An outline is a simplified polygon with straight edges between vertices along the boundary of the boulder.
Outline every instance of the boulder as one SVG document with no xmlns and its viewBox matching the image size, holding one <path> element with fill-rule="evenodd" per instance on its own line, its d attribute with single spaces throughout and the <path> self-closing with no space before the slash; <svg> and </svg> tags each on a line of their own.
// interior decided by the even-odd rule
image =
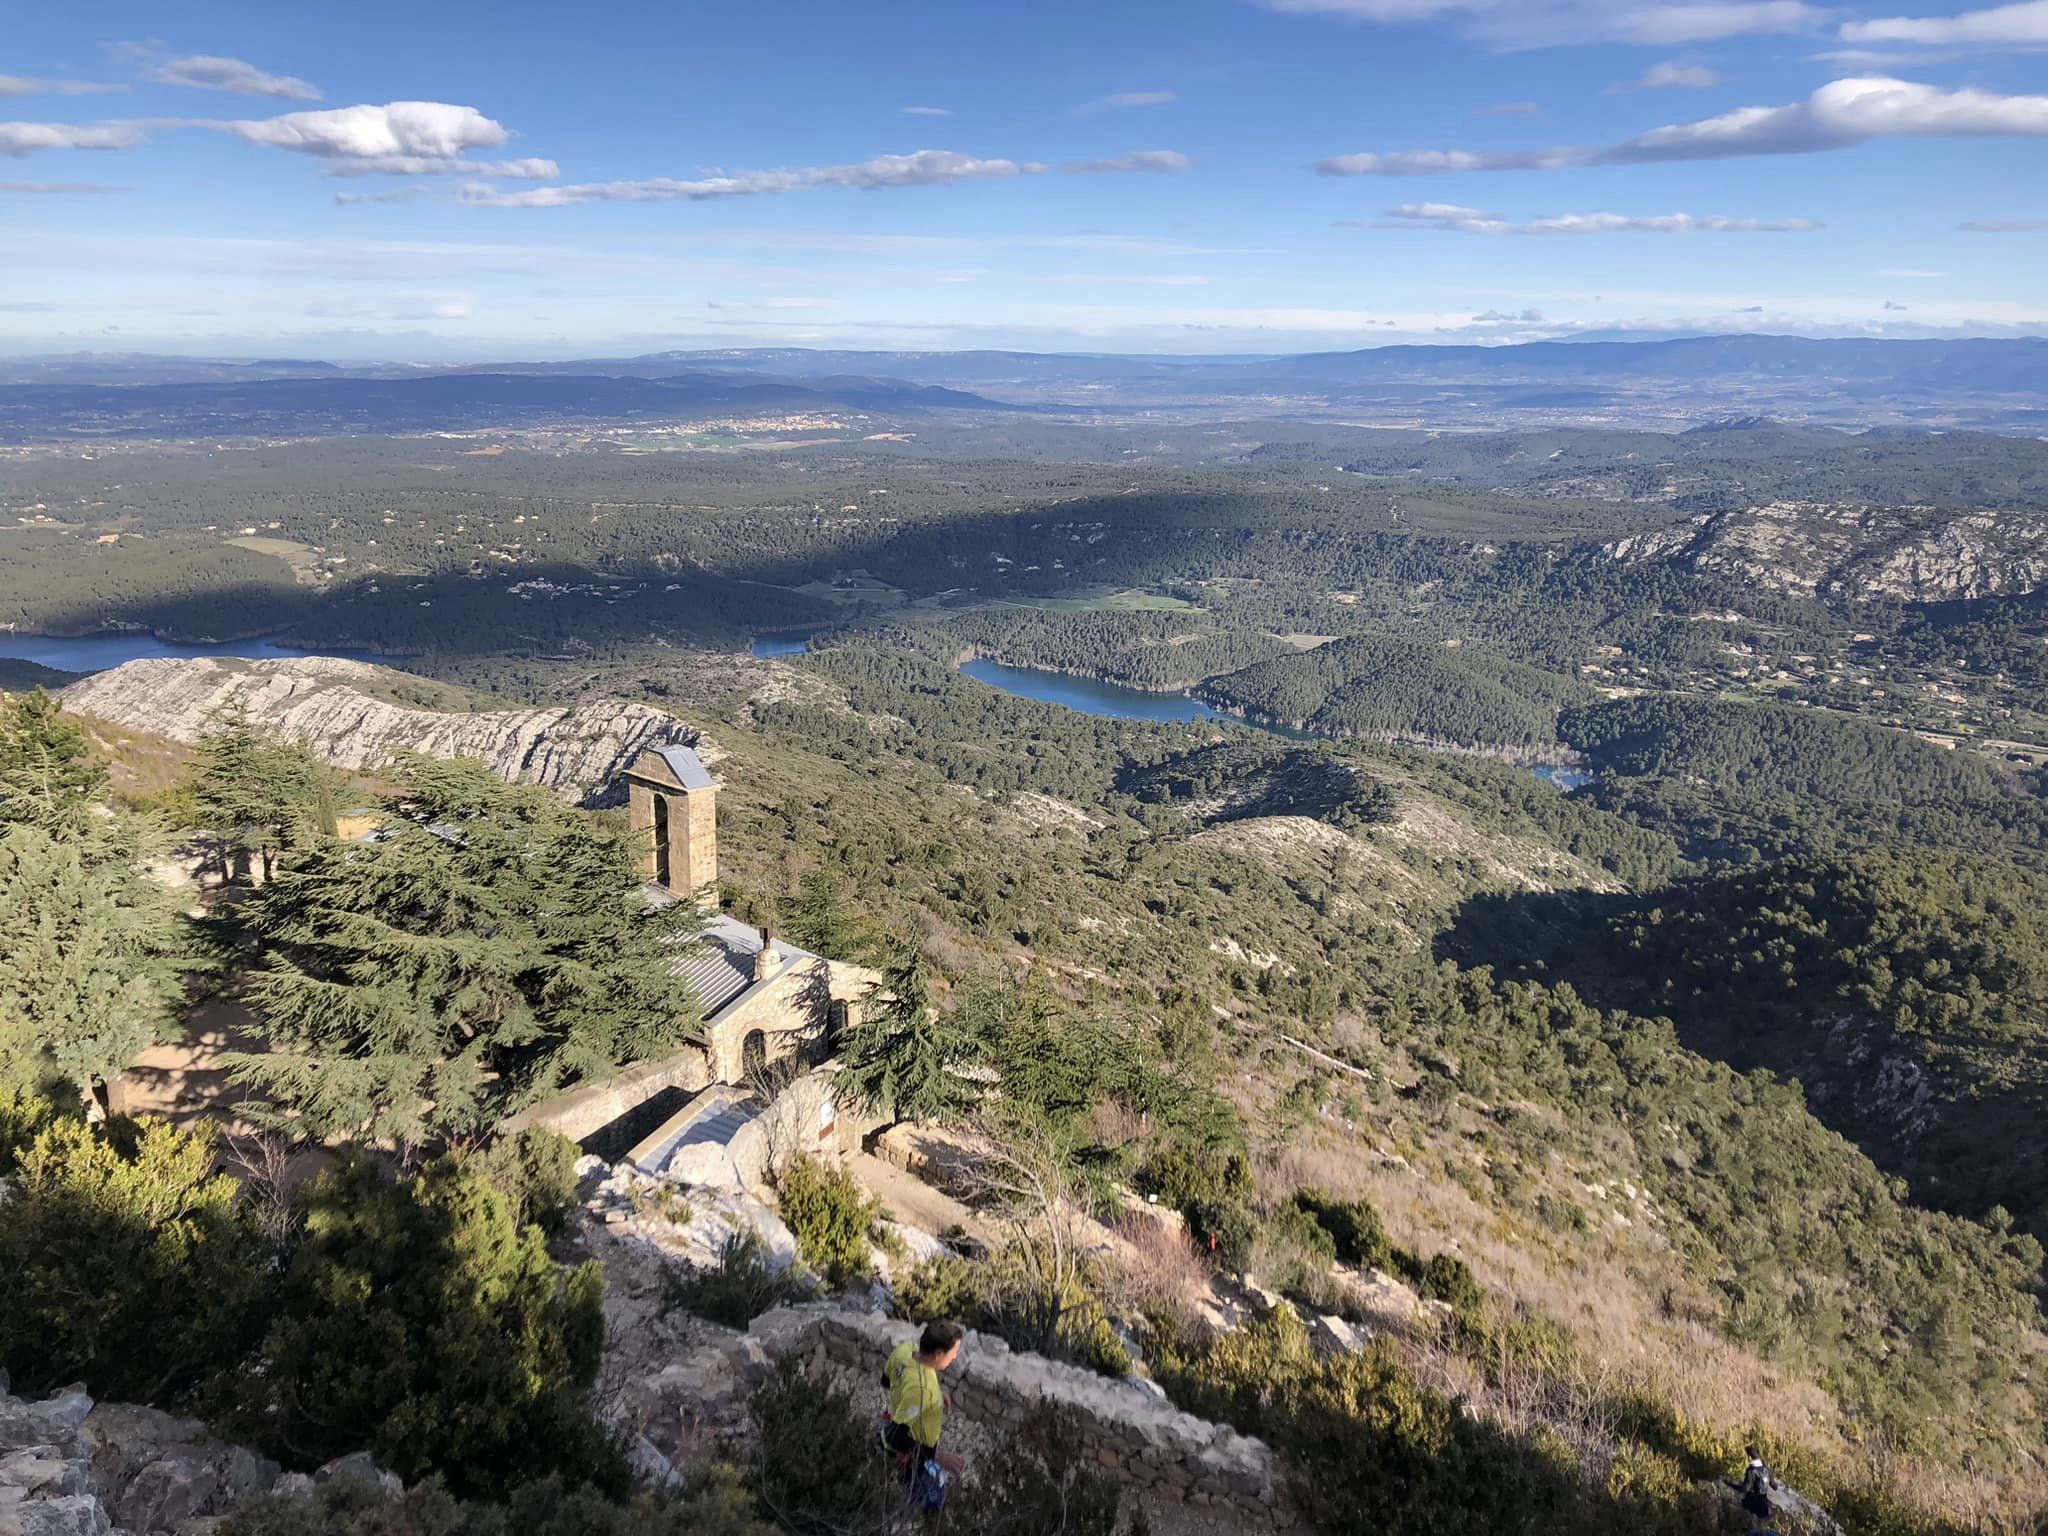
<svg viewBox="0 0 2048 1536">
<path fill-rule="evenodd" d="M 1361 1354 L 1370 1336 L 1369 1331 L 1355 1326 L 1342 1317 L 1334 1315 L 1324 1315 L 1316 1317 L 1311 1326 L 1311 1343 L 1324 1353 Z"/>
<path fill-rule="evenodd" d="M 113 1514 L 121 1527 L 136 1533 L 168 1529 L 186 1519 L 201 1513 L 219 1485 L 218 1473 L 204 1461 L 194 1456 L 172 1456 L 159 1459 L 143 1467 L 113 1503 Z"/>
<path fill-rule="evenodd" d="M 50 1499 L 0 1505 L 0 1536 L 106 1536 L 112 1525 L 97 1499 L 87 1493 Z"/>
<path fill-rule="evenodd" d="M 59 1445 L 69 1440 L 93 1408 L 92 1400 L 83 1390 L 72 1388 L 37 1403 L 0 1398 L 0 1451 Z"/>
<path fill-rule="evenodd" d="M 730 1151 L 724 1146 L 706 1142 L 679 1147 L 669 1157 L 662 1171 L 665 1176 L 685 1184 L 739 1192 L 744 1188 L 740 1170 Z"/>
</svg>

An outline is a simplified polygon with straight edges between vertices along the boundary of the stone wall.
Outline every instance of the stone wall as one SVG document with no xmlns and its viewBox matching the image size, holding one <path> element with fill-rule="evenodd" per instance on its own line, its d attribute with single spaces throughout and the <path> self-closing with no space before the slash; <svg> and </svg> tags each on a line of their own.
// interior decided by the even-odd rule
<svg viewBox="0 0 2048 1536">
<path fill-rule="evenodd" d="M 1233 1528 L 1290 1531 L 1305 1528 L 1285 1496 L 1279 1464 L 1266 1444 L 1174 1408 L 1150 1388 L 1010 1350 L 1002 1340 L 969 1331 L 959 1360 L 945 1377 L 951 1413 L 993 1444 L 1016 1430 L 1040 1400 L 1047 1400 L 1074 1414 L 1104 1468 L 1150 1506 L 1185 1506 Z M 886 1354 L 917 1331 L 913 1324 L 818 1303 L 780 1309 L 757 1318 L 748 1333 L 771 1357 L 800 1359 L 850 1378 L 858 1389 L 873 1397 Z"/>
<path fill-rule="evenodd" d="M 703 1047 L 692 1045 L 680 1049 L 666 1057 L 629 1066 L 606 1079 L 576 1087 L 505 1119 L 500 1130 L 509 1135 L 528 1127 L 553 1130 L 578 1143 L 667 1090 L 674 1089 L 695 1094 L 715 1081 L 711 1057 Z"/>
</svg>

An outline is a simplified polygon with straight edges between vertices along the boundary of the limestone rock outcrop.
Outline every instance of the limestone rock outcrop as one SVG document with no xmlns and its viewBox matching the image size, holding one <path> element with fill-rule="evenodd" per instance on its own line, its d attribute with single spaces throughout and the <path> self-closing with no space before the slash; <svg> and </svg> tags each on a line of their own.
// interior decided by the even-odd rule
<svg viewBox="0 0 2048 1536">
<path fill-rule="evenodd" d="M 365 662 L 341 658 L 242 659 L 209 657 L 194 659 L 142 659 L 87 677 L 62 691 L 66 707 L 126 728 L 145 731 L 195 745 L 226 715 L 238 712 L 284 736 L 301 738 L 341 768 L 375 769 L 401 751 L 481 759 L 504 778 L 539 783 L 574 801 L 593 803 L 606 799 L 622 768 L 646 747 L 690 740 L 692 733 L 680 720 L 646 705 L 611 698 L 541 709 L 456 713 L 413 707 L 394 700 L 418 680 Z"/>
<path fill-rule="evenodd" d="M 13 1397 L 0 1374 L 0 1536 L 203 1536 L 246 1500 L 263 1493 L 293 1493 L 338 1476 L 366 1477 L 390 1497 L 401 1491 L 398 1481 L 361 1453 L 330 1464 L 311 1477 L 282 1473 L 277 1463 L 250 1450 L 220 1441 L 202 1424 L 148 1407 L 98 1403 L 76 1387 L 39 1400 Z"/>
<path fill-rule="evenodd" d="M 1697 516 L 1672 526 L 1601 545 L 1602 556 L 1625 563 L 1666 563 L 1697 574 L 1721 576 L 1747 585 L 1799 595 L 1926 602 L 2023 594 L 2048 584 L 2048 519 L 2023 511 L 1948 512 L 1929 509 L 1782 502 Z"/>
</svg>

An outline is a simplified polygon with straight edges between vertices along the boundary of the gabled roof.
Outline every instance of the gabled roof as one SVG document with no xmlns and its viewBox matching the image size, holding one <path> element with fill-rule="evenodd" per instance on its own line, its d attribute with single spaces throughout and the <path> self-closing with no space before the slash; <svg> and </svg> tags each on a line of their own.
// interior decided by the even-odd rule
<svg viewBox="0 0 2048 1536">
<path fill-rule="evenodd" d="M 645 748 L 626 770 L 627 774 L 660 784 L 666 781 L 688 791 L 715 788 L 714 780 L 696 752 L 688 745 L 670 744 Z"/>
<path fill-rule="evenodd" d="M 672 744 L 654 749 L 685 789 L 697 789 L 714 787 L 712 777 L 692 747 L 679 744 Z"/>
<path fill-rule="evenodd" d="M 708 920 L 695 945 L 670 971 L 686 979 L 706 1019 L 712 1021 L 756 985 L 753 966 L 761 945 L 759 930 L 722 913 Z M 778 938 L 774 942 L 779 957 L 769 979 L 798 961 L 817 957 Z"/>
</svg>

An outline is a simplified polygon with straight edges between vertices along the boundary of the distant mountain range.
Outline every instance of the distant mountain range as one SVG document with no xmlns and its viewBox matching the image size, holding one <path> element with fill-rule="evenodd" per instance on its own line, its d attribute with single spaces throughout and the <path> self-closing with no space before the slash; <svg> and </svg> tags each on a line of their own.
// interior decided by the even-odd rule
<svg viewBox="0 0 2048 1536">
<path fill-rule="evenodd" d="M 432 369 L 397 365 L 346 367 L 316 360 L 201 360 L 88 354 L 0 363 L 0 438 L 206 433 L 457 430 L 491 425 L 679 419 L 726 411 L 852 410 L 886 414 L 999 410 L 1105 412 L 1161 408 L 1217 414 L 1318 416 L 1459 428 L 1540 423 L 1696 423 L 1731 414 L 1764 414 L 1841 424 L 2048 431 L 2048 339 L 1875 340 L 1742 335 L 1638 341 L 1580 340 L 1501 346 L 1399 346 L 1287 356 L 1133 356 L 986 351 L 928 352 L 735 349 L 666 352 L 635 357 Z"/>
<path fill-rule="evenodd" d="M 220 435 L 312 435 L 473 430 L 485 427 L 647 422 L 665 424 L 728 414 L 865 411 L 893 415 L 944 410 L 998 410 L 997 402 L 957 390 L 891 379 L 841 376 L 797 381 L 752 373 L 697 372 L 658 377 L 488 372 L 440 372 L 405 378 L 352 375 L 253 378 L 238 382 L 0 384 L 0 441 L 34 441 L 54 436 L 109 437 Z"/>
</svg>

